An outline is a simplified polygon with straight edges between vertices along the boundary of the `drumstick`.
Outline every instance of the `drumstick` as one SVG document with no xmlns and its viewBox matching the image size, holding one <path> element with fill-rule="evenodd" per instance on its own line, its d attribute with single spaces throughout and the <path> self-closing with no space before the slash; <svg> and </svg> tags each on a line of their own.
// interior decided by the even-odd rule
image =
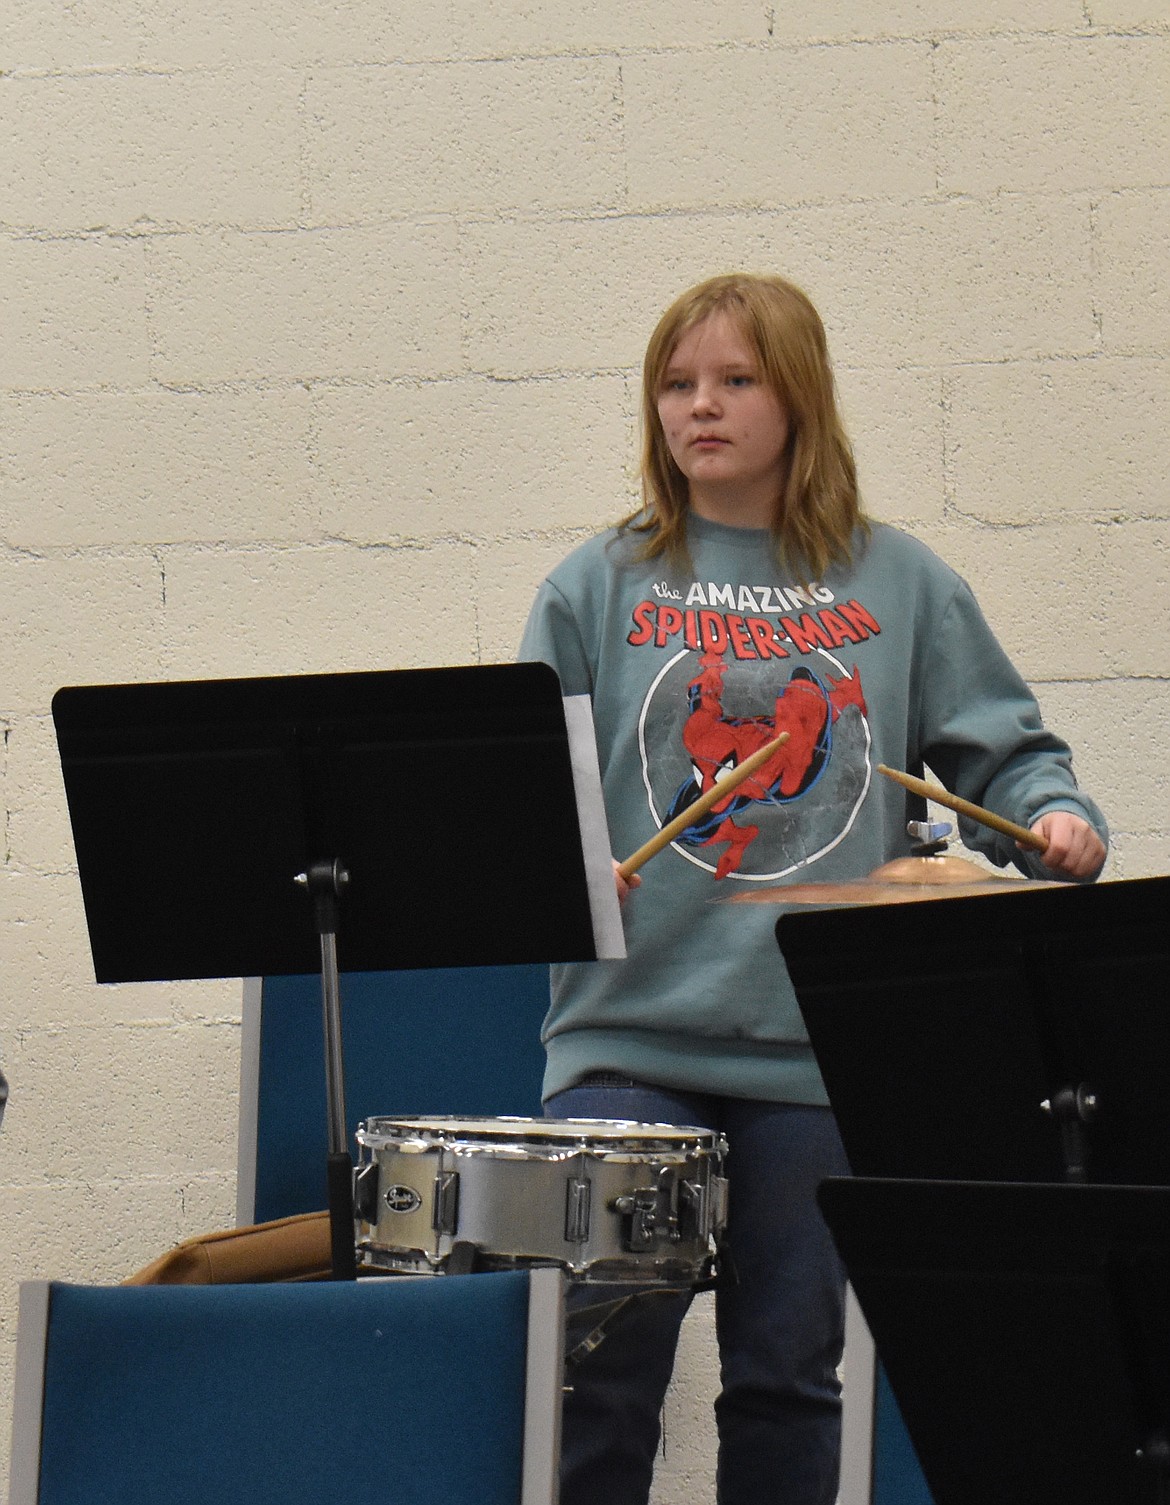
<svg viewBox="0 0 1170 1505">
<path fill-rule="evenodd" d="M 620 864 L 617 871 L 627 881 L 641 866 L 671 842 L 682 832 L 695 823 L 715 805 L 724 799 L 770 759 L 789 739 L 789 734 L 784 732 L 751 755 L 733 771 L 726 775 Z"/>
<path fill-rule="evenodd" d="M 1039 852 L 1047 851 L 1048 843 L 1043 837 L 992 812 L 952 794 L 944 788 L 880 764 L 877 770 L 912 792 L 959 813 L 1014 839 L 1022 845 Z"/>
</svg>

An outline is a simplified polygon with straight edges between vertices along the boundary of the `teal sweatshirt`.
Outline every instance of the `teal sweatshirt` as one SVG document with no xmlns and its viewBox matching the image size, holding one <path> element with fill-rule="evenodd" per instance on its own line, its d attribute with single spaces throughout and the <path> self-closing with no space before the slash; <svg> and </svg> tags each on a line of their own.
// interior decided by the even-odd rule
<svg viewBox="0 0 1170 1505">
<path fill-rule="evenodd" d="M 618 858 L 629 855 L 729 769 L 783 730 L 790 741 L 764 773 L 651 861 L 623 909 L 628 959 L 553 967 L 551 1008 L 545 1023 L 546 1097 L 599 1069 L 670 1087 L 771 1101 L 816 1104 L 827 1099 L 774 934 L 779 907 L 720 903 L 754 886 L 855 880 L 909 849 L 906 792 L 875 772 L 878 763 L 917 773 L 925 763 L 955 793 L 1025 826 L 1055 808 L 1083 814 L 1107 840 L 1101 812 L 1077 789 L 1067 745 L 1043 727 L 1036 701 L 994 637 L 966 583 L 923 544 L 884 524 L 858 537 L 854 564 L 807 586 L 779 568 L 767 531 L 730 528 L 693 516 L 688 519 L 689 569 L 634 560 L 638 536 L 608 531 L 577 549 L 541 583 L 519 654 L 557 669 L 565 693 L 591 695 L 611 846 Z M 1051 877 L 1010 839 L 964 819 L 962 839 L 996 863 Z"/>
</svg>

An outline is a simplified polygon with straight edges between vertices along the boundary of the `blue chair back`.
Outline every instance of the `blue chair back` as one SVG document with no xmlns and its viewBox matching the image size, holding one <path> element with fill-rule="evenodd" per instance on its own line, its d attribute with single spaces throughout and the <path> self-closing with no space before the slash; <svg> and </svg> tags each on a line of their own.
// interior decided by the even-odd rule
<svg viewBox="0 0 1170 1505">
<path fill-rule="evenodd" d="M 540 965 L 345 974 L 341 982 L 347 1120 L 351 1137 L 361 1119 L 378 1116 L 539 1116 L 544 1059 L 539 1030 L 548 1006 L 548 968 Z M 313 976 L 271 977 L 245 985 L 240 1137 L 238 1222 L 260 1222 L 326 1207 L 327 1140 L 321 978 Z"/>
<path fill-rule="evenodd" d="M 548 1342 L 541 1328 L 558 1328 L 560 1276 L 551 1270 L 470 1276 L 294 1285 L 103 1288 L 43 1284 L 22 1289 L 17 1416 L 21 1429 L 13 1454 L 13 1505 L 205 1505 L 208 1500 L 248 1501 L 250 1505 L 385 1505 L 517 1505 L 521 1500 L 552 1502 L 559 1375 L 559 1339 Z M 533 1365 L 529 1338 L 548 1351 Z M 39 1386 L 34 1371 L 38 1353 L 44 1366 Z"/>
</svg>

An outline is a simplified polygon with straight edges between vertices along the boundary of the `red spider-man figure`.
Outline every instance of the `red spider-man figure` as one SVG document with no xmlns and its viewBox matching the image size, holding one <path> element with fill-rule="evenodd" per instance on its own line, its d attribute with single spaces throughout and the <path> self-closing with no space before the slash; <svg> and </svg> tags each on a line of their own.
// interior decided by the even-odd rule
<svg viewBox="0 0 1170 1505">
<path fill-rule="evenodd" d="M 796 667 L 776 700 L 774 717 L 728 717 L 722 710 L 722 681 L 727 668 L 721 653 L 707 651 L 700 659 L 701 671 L 688 687 L 690 713 L 682 737 L 692 763 L 693 777 L 678 790 L 665 817 L 671 819 L 767 743 L 787 731 L 789 740 L 754 774 L 737 787 L 704 818 L 677 839 L 690 846 L 728 843 L 715 868 L 718 880 L 739 869 L 746 848 L 760 833 L 755 824 L 738 825 L 733 818 L 755 801 L 788 802 L 806 792 L 819 778 L 831 754 L 833 724 L 845 705 L 856 705 L 864 716 L 866 710 L 857 667 L 850 678 L 819 677 L 803 665 Z"/>
</svg>

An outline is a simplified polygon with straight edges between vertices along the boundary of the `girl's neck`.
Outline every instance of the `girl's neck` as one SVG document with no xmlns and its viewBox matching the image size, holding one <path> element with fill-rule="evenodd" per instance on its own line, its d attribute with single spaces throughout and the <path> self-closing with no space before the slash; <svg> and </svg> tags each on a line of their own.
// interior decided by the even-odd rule
<svg viewBox="0 0 1170 1505">
<path fill-rule="evenodd" d="M 721 488 L 697 487 L 692 482 L 688 494 L 688 507 L 695 515 L 726 526 L 757 530 L 772 528 L 775 520 L 775 495 L 770 487 L 753 488 L 747 489 L 740 487 L 725 491 Z"/>
</svg>

